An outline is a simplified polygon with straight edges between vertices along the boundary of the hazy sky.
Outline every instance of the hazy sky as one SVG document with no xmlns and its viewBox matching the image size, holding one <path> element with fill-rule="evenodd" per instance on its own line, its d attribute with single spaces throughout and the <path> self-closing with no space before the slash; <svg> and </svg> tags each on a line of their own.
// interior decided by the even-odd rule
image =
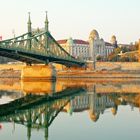
<svg viewBox="0 0 140 140">
<path fill-rule="evenodd" d="M 89 33 L 92 29 L 96 29 L 99 33 L 101 38 L 109 42 L 111 37 L 114 33 L 115 34 L 119 43 L 128 43 L 136 41 L 140 38 L 140 0 L 0 0 L 0 35 L 2 35 L 4 39 L 13 37 L 12 30 L 15 30 L 16 35 L 19 35 L 27 31 L 27 24 L 28 14 L 29 10 L 31 13 L 32 27 L 35 28 L 40 27 L 44 27 L 45 11 L 48 11 L 49 25 L 49 29 L 53 36 L 57 39 L 69 38 L 70 37 L 80 39 L 88 40 Z"/>
</svg>

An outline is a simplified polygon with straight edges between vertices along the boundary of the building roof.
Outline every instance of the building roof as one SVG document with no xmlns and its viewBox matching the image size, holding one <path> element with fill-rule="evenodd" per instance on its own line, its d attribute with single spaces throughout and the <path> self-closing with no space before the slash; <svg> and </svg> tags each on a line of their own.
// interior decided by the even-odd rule
<svg viewBox="0 0 140 140">
<path fill-rule="evenodd" d="M 73 42 L 75 44 L 82 44 L 89 45 L 89 42 L 87 41 L 82 40 L 78 39 L 74 39 Z M 64 39 L 62 40 L 61 40 L 56 41 L 60 44 L 66 44 L 68 40 L 69 39 Z"/>
<path fill-rule="evenodd" d="M 82 44 L 89 45 L 89 42 L 87 41 L 82 40 L 78 39 L 75 39 L 73 40 L 75 44 Z"/>
<path fill-rule="evenodd" d="M 56 41 L 60 44 L 66 44 L 67 43 L 67 39 L 62 39 L 64 40 L 58 40 Z"/>
<path fill-rule="evenodd" d="M 89 43 L 90 42 L 86 41 L 79 39 L 75 39 L 74 38 L 73 43 L 76 44 L 89 45 Z M 64 39 L 62 40 L 58 40 L 56 41 L 60 44 L 66 44 L 68 40 L 69 39 Z M 112 46 L 112 44 L 108 42 L 105 42 L 105 46 Z"/>
<path fill-rule="evenodd" d="M 112 46 L 112 44 L 108 42 L 105 42 L 105 46 Z"/>
<path fill-rule="evenodd" d="M 90 32 L 89 39 L 93 39 L 98 38 L 99 40 L 99 32 L 98 34 L 97 30 L 94 29 Z"/>
<path fill-rule="evenodd" d="M 2 41 L 2 36 L 0 36 L 0 41 Z"/>
<path fill-rule="evenodd" d="M 129 44 L 117 44 L 119 45 L 127 47 L 132 46 Z"/>
</svg>

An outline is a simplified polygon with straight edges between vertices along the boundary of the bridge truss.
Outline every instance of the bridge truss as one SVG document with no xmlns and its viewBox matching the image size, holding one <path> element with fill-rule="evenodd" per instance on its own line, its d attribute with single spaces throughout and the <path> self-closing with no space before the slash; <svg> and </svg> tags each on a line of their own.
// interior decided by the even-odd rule
<svg viewBox="0 0 140 140">
<path fill-rule="evenodd" d="M 20 61 L 28 63 L 26 64 L 41 63 L 47 64 L 50 62 L 62 64 L 68 66 L 80 66 L 80 67 L 85 65 L 85 62 L 80 60 L 76 59 L 63 49 L 53 37 L 48 30 L 48 20 L 46 15 L 45 28 L 42 32 L 38 32 L 34 33 L 32 32 L 30 16 L 29 14 L 28 28 L 28 32 L 22 35 L 11 39 L 0 41 L 0 55 L 6 57 L 14 59 Z"/>
</svg>

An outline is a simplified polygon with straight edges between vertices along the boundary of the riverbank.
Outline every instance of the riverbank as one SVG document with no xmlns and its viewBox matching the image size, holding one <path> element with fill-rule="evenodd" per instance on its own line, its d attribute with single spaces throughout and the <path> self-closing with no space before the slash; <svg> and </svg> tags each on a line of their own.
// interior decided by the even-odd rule
<svg viewBox="0 0 140 140">
<path fill-rule="evenodd" d="M 59 71 L 57 74 L 57 78 L 79 78 L 77 79 L 82 78 L 87 78 L 91 79 L 92 78 L 96 79 L 101 78 L 110 78 L 108 79 L 113 78 L 140 78 L 140 71 Z"/>
<path fill-rule="evenodd" d="M 59 79 L 73 79 L 77 80 L 83 78 L 81 79 L 92 81 L 97 80 L 95 81 L 100 80 L 113 81 L 118 80 L 122 81 L 130 79 L 133 80 L 140 81 L 140 63 L 136 62 L 125 63 L 113 62 L 98 62 L 97 65 L 96 70 L 84 69 L 75 69 L 73 68 L 61 69 L 57 67 L 56 68 L 56 78 Z M 0 65 L 0 78 L 17 78 L 21 79 L 21 72 L 25 66 L 26 65 L 15 65 L 3 64 L 5 65 Z M 41 65 L 38 69 L 34 68 L 35 70 L 35 72 L 43 68 L 44 64 L 41 68 Z M 36 77 L 28 77 L 28 79 L 33 79 Z M 42 79 L 46 79 L 43 76 L 42 76 Z M 37 78 L 37 79 L 41 79 L 41 78 Z M 32 73 L 34 72 L 32 71 L 31 71 Z"/>
<path fill-rule="evenodd" d="M 0 71 L 0 78 L 20 78 L 21 76 L 21 70 L 7 69 L 3 69 L 1 70 Z"/>
<path fill-rule="evenodd" d="M 132 71 L 128 70 L 122 71 L 105 71 L 101 70 L 97 71 L 89 71 L 85 70 L 75 71 L 65 70 L 67 71 L 57 71 L 57 77 L 55 78 L 60 79 L 85 79 L 85 81 L 88 80 L 93 80 L 91 81 L 102 79 L 104 82 L 104 80 L 108 81 L 112 80 L 113 81 L 119 79 L 128 80 L 132 79 L 130 80 L 136 79 L 134 80 L 140 81 L 140 71 Z M 20 80 L 21 76 L 21 70 L 7 69 L 4 69 L 0 70 L 0 78 L 19 78 Z"/>
</svg>

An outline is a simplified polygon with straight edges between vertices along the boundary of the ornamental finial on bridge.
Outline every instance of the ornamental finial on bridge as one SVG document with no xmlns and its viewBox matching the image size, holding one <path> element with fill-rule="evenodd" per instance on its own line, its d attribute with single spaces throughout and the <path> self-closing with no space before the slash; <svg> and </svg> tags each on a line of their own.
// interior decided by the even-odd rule
<svg viewBox="0 0 140 140">
<path fill-rule="evenodd" d="M 31 32 L 31 23 L 32 25 L 30 17 L 30 12 L 28 12 L 29 17 L 28 18 L 28 24 L 27 22 L 28 26 L 28 32 Z"/>
<path fill-rule="evenodd" d="M 47 12 L 46 10 L 46 14 L 45 25 L 45 31 L 48 31 L 48 26 L 49 22 L 48 19 Z"/>
<path fill-rule="evenodd" d="M 140 38 L 138 41 L 138 62 L 140 62 Z"/>
</svg>

